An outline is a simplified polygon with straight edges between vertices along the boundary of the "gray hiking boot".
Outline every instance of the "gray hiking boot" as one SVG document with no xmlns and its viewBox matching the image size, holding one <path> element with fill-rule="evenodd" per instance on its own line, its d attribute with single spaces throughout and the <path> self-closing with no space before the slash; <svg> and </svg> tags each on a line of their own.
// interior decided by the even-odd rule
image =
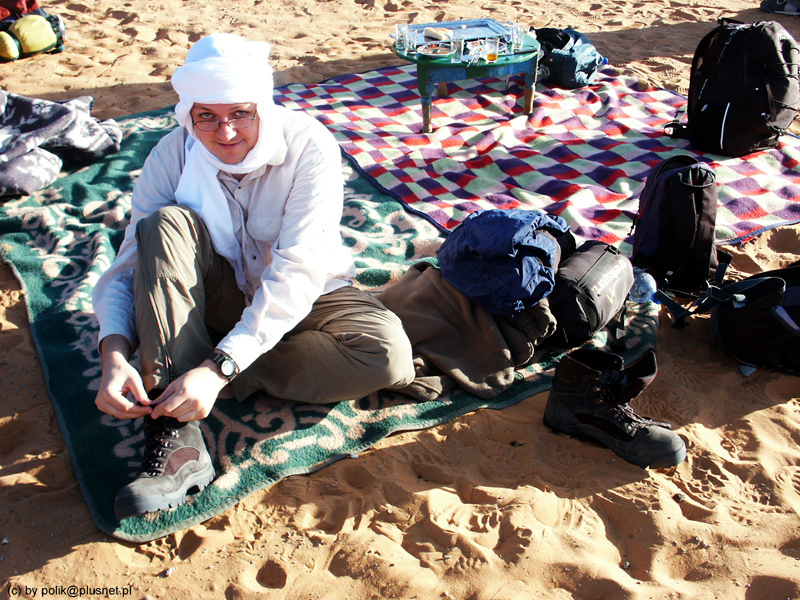
<svg viewBox="0 0 800 600">
<path fill-rule="evenodd" d="M 669 430 L 670 426 L 637 415 L 628 404 L 654 379 L 657 369 L 655 354 L 651 349 L 626 369 L 619 355 L 595 349 L 579 349 L 562 358 L 556 368 L 553 384 L 544 413 L 544 422 L 548 427 L 563 433 L 583 435 L 614 451 L 618 456 L 641 467 L 660 468 L 674 466 L 683 461 L 686 455 L 685 444 L 681 437 Z"/>
<path fill-rule="evenodd" d="M 145 440 L 145 456 L 139 473 L 134 480 L 121 489 L 116 496 L 115 513 L 119 520 L 136 515 L 176 507 L 184 503 L 188 492 L 194 488 L 199 491 L 205 488 L 215 477 L 215 472 L 203 439 L 202 433 L 197 422 L 182 423 L 173 418 L 165 417 L 154 419 L 144 416 Z"/>
</svg>

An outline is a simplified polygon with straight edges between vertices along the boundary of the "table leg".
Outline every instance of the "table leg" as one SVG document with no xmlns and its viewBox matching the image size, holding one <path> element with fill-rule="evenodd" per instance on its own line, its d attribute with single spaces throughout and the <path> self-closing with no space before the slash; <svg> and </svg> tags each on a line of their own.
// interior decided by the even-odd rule
<svg viewBox="0 0 800 600">
<path fill-rule="evenodd" d="M 432 107 L 432 96 L 422 96 L 421 99 L 422 112 L 423 124 L 422 133 L 432 133 L 431 115 Z"/>
<path fill-rule="evenodd" d="M 533 88 L 526 86 L 524 94 L 524 114 L 529 115 L 533 112 L 533 106 L 534 92 Z"/>
<path fill-rule="evenodd" d="M 524 103 L 523 107 L 525 115 L 530 115 L 533 111 L 534 95 L 538 69 L 537 61 L 533 61 L 533 70 L 526 72 L 525 77 Z"/>
<path fill-rule="evenodd" d="M 423 122 L 422 133 L 432 133 L 431 115 L 432 111 L 432 99 L 433 77 L 426 65 L 418 64 L 417 69 L 418 88 L 421 98 L 421 102 Z"/>
<path fill-rule="evenodd" d="M 438 85 L 437 91 L 439 96 L 442 97 L 446 97 L 448 94 L 448 86 L 447 82 L 440 82 Z"/>
</svg>

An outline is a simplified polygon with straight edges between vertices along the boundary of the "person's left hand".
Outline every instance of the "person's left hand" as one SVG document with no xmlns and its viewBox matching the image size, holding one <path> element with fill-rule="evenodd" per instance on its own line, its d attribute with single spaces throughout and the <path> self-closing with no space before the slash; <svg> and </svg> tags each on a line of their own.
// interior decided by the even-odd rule
<svg viewBox="0 0 800 600">
<path fill-rule="evenodd" d="M 198 367 L 187 372 L 169 384 L 165 390 L 154 402 L 155 407 L 150 417 L 155 418 L 163 416 L 172 417 L 182 422 L 201 420 L 208 416 L 220 392 L 227 385 L 227 380 L 218 373 L 213 362 L 207 360 Z"/>
</svg>

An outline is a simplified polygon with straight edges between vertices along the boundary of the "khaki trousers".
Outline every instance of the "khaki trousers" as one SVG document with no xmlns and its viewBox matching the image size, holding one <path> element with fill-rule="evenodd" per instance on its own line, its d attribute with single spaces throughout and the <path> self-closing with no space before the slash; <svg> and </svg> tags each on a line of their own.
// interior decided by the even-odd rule
<svg viewBox="0 0 800 600">
<path fill-rule="evenodd" d="M 209 358 L 217 343 L 238 321 L 246 305 L 244 296 L 237 286 L 232 265 L 214 251 L 208 231 L 198 215 L 187 207 L 171 206 L 162 209 L 140 221 L 137 227 L 138 257 L 134 288 L 136 325 L 139 338 L 143 380 L 146 389 L 165 388 L 168 383 Z M 398 317 L 370 295 L 353 287 L 343 287 L 320 297 L 314 304 L 310 313 L 272 349 L 261 356 L 234 380 L 231 386 L 239 401 L 261 391 L 272 398 L 321 404 L 360 398 L 380 389 L 405 387 L 414 379 L 411 345 Z"/>
</svg>

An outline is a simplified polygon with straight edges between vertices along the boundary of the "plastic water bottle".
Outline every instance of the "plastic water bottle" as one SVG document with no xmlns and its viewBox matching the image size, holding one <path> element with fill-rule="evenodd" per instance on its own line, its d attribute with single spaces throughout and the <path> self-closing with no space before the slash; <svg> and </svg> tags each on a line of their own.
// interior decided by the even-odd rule
<svg viewBox="0 0 800 600">
<path fill-rule="evenodd" d="M 653 297 L 657 290 L 657 284 L 654 278 L 647 272 L 638 267 L 634 267 L 634 281 L 628 297 L 632 301 L 638 303 L 644 303 L 652 301 Z"/>
</svg>

